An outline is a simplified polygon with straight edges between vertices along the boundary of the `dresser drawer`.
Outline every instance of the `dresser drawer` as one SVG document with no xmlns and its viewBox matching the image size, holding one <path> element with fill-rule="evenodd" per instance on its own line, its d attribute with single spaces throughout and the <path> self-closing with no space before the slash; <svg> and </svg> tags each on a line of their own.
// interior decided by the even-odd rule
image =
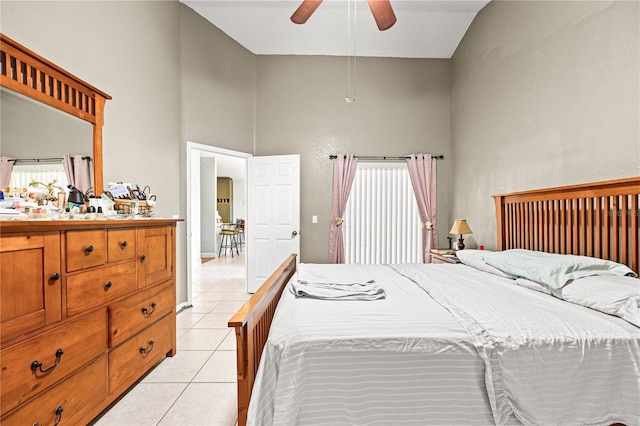
<svg viewBox="0 0 640 426">
<path fill-rule="evenodd" d="M 68 276 L 67 281 L 67 313 L 69 317 L 80 313 L 90 308 L 99 306 L 109 302 L 121 296 L 136 290 L 136 276 L 135 261 L 115 265 L 91 270 L 73 275 Z"/>
<path fill-rule="evenodd" d="M 110 347 L 114 347 L 166 315 L 175 310 L 175 284 L 172 282 L 163 287 L 150 289 L 137 294 L 120 302 L 118 302 L 109 307 L 109 343 Z"/>
<path fill-rule="evenodd" d="M 57 382 L 105 352 L 107 348 L 107 318 L 106 309 L 102 309 L 35 337 L 0 351 L 1 375 L 0 401 L 2 413 L 5 413 Z"/>
<path fill-rule="evenodd" d="M 108 262 L 112 262 L 128 260 L 134 260 L 136 253 L 136 233 L 135 229 L 110 229 L 107 234 L 107 258 Z"/>
<path fill-rule="evenodd" d="M 73 425 L 86 424 L 91 419 L 87 417 L 97 408 L 108 395 L 108 384 L 107 357 L 103 356 L 91 364 L 85 367 L 67 379 L 47 391 L 43 394 L 1 420 L 2 426 L 25 425 Z"/>
<path fill-rule="evenodd" d="M 169 315 L 160 320 L 150 327 L 142 331 L 109 353 L 110 387 L 111 393 L 123 384 L 131 383 L 150 368 L 164 358 L 167 353 L 172 349 L 172 329 L 175 324 L 175 316 Z"/>
<path fill-rule="evenodd" d="M 79 231 L 68 231 L 66 234 L 66 251 L 67 271 L 70 272 L 90 267 L 100 266 L 106 263 L 107 255 L 106 230 L 81 230 Z"/>
</svg>

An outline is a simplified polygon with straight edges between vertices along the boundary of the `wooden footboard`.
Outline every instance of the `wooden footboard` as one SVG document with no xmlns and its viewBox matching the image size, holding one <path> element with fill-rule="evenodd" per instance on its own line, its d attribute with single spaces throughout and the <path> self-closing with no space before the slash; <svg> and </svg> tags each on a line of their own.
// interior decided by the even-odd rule
<svg viewBox="0 0 640 426">
<path fill-rule="evenodd" d="M 228 326 L 235 328 L 237 351 L 237 378 L 238 400 L 238 426 L 246 426 L 248 406 L 253 385 L 261 357 L 268 335 L 277 304 L 286 285 L 296 270 L 296 254 L 291 254 L 228 322 Z"/>
</svg>

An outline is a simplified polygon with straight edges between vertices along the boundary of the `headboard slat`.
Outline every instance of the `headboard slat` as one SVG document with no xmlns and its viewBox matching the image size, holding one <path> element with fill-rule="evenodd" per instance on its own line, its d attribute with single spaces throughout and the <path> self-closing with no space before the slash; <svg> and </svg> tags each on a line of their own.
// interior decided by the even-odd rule
<svg viewBox="0 0 640 426">
<path fill-rule="evenodd" d="M 640 271 L 640 231 L 639 220 L 640 212 L 639 205 L 640 195 L 637 194 L 632 196 L 631 208 L 630 211 L 632 212 L 636 212 L 636 214 L 631 214 L 631 221 L 630 228 L 636 231 L 631 233 L 631 261 L 632 265 L 631 268 L 635 271 Z"/>
</svg>

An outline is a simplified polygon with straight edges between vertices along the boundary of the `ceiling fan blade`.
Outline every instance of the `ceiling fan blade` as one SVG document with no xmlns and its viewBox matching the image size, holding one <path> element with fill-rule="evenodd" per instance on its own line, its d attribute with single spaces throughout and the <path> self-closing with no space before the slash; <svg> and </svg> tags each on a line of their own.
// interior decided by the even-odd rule
<svg viewBox="0 0 640 426">
<path fill-rule="evenodd" d="M 373 15 L 377 25 L 380 31 L 387 30 L 395 24 L 397 20 L 389 0 L 367 0 L 370 9 Z"/>
<path fill-rule="evenodd" d="M 290 18 L 293 23 L 300 24 L 304 24 L 314 12 L 322 2 L 322 0 L 303 0 L 303 1 Z"/>
</svg>

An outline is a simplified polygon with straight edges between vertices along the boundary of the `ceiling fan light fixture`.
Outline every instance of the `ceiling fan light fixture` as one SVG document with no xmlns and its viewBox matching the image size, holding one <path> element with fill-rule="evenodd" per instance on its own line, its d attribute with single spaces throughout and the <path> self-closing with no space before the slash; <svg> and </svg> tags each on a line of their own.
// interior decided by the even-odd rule
<svg viewBox="0 0 640 426">
<path fill-rule="evenodd" d="M 397 19 L 391 5 L 390 0 L 367 0 L 370 9 L 377 25 L 380 31 L 384 31 L 390 28 L 396 23 Z M 304 24 L 321 4 L 323 0 L 303 0 L 302 2 L 290 18 L 293 23 L 300 24 Z"/>
</svg>

